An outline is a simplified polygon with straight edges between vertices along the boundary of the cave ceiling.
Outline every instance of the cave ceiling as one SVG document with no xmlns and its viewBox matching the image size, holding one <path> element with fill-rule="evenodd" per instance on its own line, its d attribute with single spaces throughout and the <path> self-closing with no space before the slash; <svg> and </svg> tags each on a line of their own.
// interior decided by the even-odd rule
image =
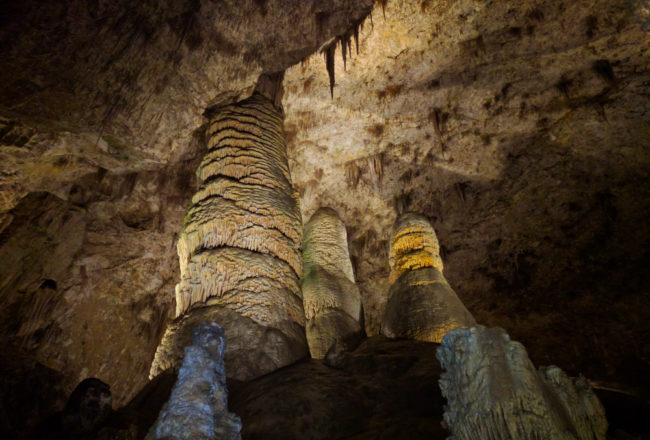
<svg viewBox="0 0 650 440">
<path fill-rule="evenodd" d="M 581 371 L 595 379 L 642 382 L 650 370 L 650 304 L 648 286 L 650 235 L 650 66 L 647 6 L 640 1 L 442 0 L 388 1 L 373 8 L 370 0 L 119 2 L 64 0 L 46 3 L 27 1 L 3 5 L 0 32 L 0 261 L 0 328 L 5 346 L 64 374 L 67 389 L 89 375 L 111 382 L 118 401 L 127 399 L 144 381 L 156 346 L 173 311 L 173 290 L 179 275 L 175 243 L 195 186 L 194 171 L 205 147 L 206 110 L 251 95 L 260 74 L 285 71 L 283 104 L 290 167 L 305 223 L 320 206 L 335 209 L 347 227 L 349 249 L 364 308 L 366 333 L 377 334 L 388 291 L 388 238 L 397 214 L 412 210 L 427 217 L 438 233 L 447 279 L 480 324 L 502 327 L 526 345 L 535 364 L 557 364 L 573 375 Z M 359 24 L 358 54 L 354 39 L 344 65 L 337 36 L 349 34 Z M 321 49 L 336 43 L 333 92 Z"/>
</svg>

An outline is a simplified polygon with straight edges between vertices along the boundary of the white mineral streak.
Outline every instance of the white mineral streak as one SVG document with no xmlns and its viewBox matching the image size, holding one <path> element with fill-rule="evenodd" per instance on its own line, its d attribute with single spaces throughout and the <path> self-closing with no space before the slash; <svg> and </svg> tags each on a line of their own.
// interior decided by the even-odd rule
<svg viewBox="0 0 650 440">
<path fill-rule="evenodd" d="M 584 378 L 569 378 L 557 367 L 542 368 L 536 371 L 522 344 L 511 340 L 505 331 L 478 326 L 468 329 L 457 329 L 446 334 L 437 352 L 437 356 L 444 370 L 439 382 L 442 392 L 448 403 L 445 409 L 444 419 L 453 435 L 450 439 L 459 440 L 543 440 L 604 440 L 607 426 L 603 408 Z"/>
<path fill-rule="evenodd" d="M 355 282 L 347 245 L 347 235 L 345 226 L 335 211 L 328 208 L 321 208 L 311 218 L 304 228 L 302 289 L 305 314 L 307 321 L 307 338 L 312 358 L 323 358 L 329 349 L 336 343 L 361 334 L 360 322 L 362 311 L 360 294 Z"/>
<path fill-rule="evenodd" d="M 447 332 L 458 327 L 469 327 L 477 323 L 448 284 L 442 273 L 443 264 L 439 254 L 439 244 L 434 230 L 426 218 L 412 213 L 405 213 L 398 218 L 394 225 L 389 256 L 391 286 L 389 290 L 389 297 L 381 324 L 381 333 L 390 338 L 406 338 L 439 343 Z"/>
</svg>

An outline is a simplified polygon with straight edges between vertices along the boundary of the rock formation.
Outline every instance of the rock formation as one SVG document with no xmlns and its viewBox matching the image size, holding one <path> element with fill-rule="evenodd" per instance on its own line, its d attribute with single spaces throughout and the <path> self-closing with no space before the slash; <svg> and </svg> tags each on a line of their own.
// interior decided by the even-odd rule
<svg viewBox="0 0 650 440">
<path fill-rule="evenodd" d="M 162 410 L 157 420 L 147 436 L 147 440 L 208 440 L 212 439 L 227 440 L 240 440 L 241 420 L 235 415 L 228 412 L 228 407 L 224 355 L 226 344 L 223 330 L 217 323 L 202 323 L 193 332 L 192 345 L 185 348 L 185 356 L 169 400 Z"/>
<path fill-rule="evenodd" d="M 347 233 L 344 225 L 335 210 L 328 208 L 320 208 L 310 219 L 304 227 L 302 291 L 306 320 L 306 334 L 312 358 L 323 358 L 336 342 L 351 343 L 363 333 L 360 323 L 362 316 L 361 298 L 354 281 L 354 276 L 347 245 Z"/>
<path fill-rule="evenodd" d="M 274 105 L 271 97 L 256 92 L 251 98 L 219 109 L 211 120 L 208 130 L 208 151 L 198 169 L 199 189 L 194 196 L 178 241 L 181 279 L 176 288 L 176 321 L 169 327 L 157 352 L 151 371 L 152 376 L 163 370 L 179 363 L 182 347 L 188 344 L 190 329 L 203 320 L 217 321 L 225 328 L 230 348 L 226 356 L 231 374 L 241 380 L 265 373 L 297 360 L 307 352 L 303 331 L 304 315 L 298 278 L 302 270 L 300 252 L 302 221 L 288 166 L 282 124 L 283 112 Z"/>
<path fill-rule="evenodd" d="M 469 329 L 457 329 L 447 334 L 437 352 L 437 356 L 445 370 L 440 379 L 440 387 L 448 402 L 445 410 L 444 419 L 455 439 L 460 440 L 482 439 L 486 440 L 529 439 L 604 440 L 607 429 L 607 423 L 602 405 L 584 378 L 570 378 L 557 367 L 546 367 L 536 371 L 523 345 L 510 339 L 503 329 L 479 326 Z"/>
<path fill-rule="evenodd" d="M 422 216 L 411 213 L 405 213 L 396 220 L 390 245 L 389 262 L 391 271 L 389 296 L 381 326 L 381 333 L 392 338 L 408 338 L 439 343 L 447 332 L 458 327 L 468 327 L 475 324 L 475 320 L 448 284 L 442 273 L 443 267 L 436 235 L 428 220 Z"/>
</svg>

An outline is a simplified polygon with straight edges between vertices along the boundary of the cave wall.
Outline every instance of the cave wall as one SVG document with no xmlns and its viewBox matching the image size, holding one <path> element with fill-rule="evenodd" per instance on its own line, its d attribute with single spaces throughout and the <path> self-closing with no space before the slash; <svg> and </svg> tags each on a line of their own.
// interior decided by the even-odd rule
<svg viewBox="0 0 650 440">
<path fill-rule="evenodd" d="M 398 214 L 412 209 L 427 217 L 438 233 L 446 277 L 479 323 L 503 327 L 526 346 L 535 364 L 556 363 L 573 376 L 581 371 L 593 379 L 628 381 L 648 387 L 650 322 L 647 268 L 650 264 L 649 110 L 650 78 L 648 18 L 639 1 L 530 1 L 428 0 L 388 1 L 363 23 L 358 45 L 344 71 L 339 48 L 336 53 L 336 85 L 331 99 L 325 63 L 317 49 L 364 18 L 373 1 L 261 1 L 113 2 L 50 1 L 0 4 L 0 84 L 0 186 L 0 314 L 4 356 L 62 372 L 65 392 L 85 376 L 97 376 L 111 384 L 116 404 L 126 401 L 145 380 L 153 352 L 173 308 L 173 286 L 179 279 L 175 244 L 195 186 L 192 175 L 205 148 L 205 110 L 250 95 L 260 73 L 286 69 L 284 107 L 290 167 L 305 219 L 321 205 L 336 209 L 347 228 L 350 253 L 363 302 L 367 334 L 377 334 L 387 297 L 389 230 Z"/>
<path fill-rule="evenodd" d="M 153 353 L 174 310 L 174 286 L 179 278 L 176 241 L 196 185 L 193 174 L 205 149 L 205 110 L 251 95 L 261 72 L 278 72 L 319 49 L 321 45 L 368 14 L 373 2 L 369 0 L 286 1 L 279 3 L 253 1 L 112 2 L 64 0 L 52 2 L 3 2 L 0 6 L 0 55 L 2 59 L 0 103 L 0 307 L 3 319 L 2 328 L 3 354 L 16 364 L 36 362 L 64 373 L 62 388 L 67 394 L 84 377 L 95 376 L 111 384 L 116 406 L 130 399 L 145 382 Z"/>
<path fill-rule="evenodd" d="M 646 219 L 650 213 L 649 170 L 649 35 L 642 26 L 644 13 L 625 0 L 581 2 L 560 1 L 421 1 L 387 2 L 384 14 L 377 8 L 360 33 L 360 55 L 353 53 L 344 70 L 339 48 L 336 55 L 336 84 L 332 100 L 320 57 L 286 71 L 284 100 L 290 162 L 305 218 L 321 205 L 336 208 L 348 228 L 350 251 L 363 300 L 368 334 L 377 334 L 387 298 L 389 231 L 398 214 L 410 210 L 426 215 L 438 234 L 446 278 L 479 323 L 502 327 L 527 347 L 535 364 L 557 364 L 574 376 L 581 371 L 590 377 L 644 382 L 648 372 L 650 303 L 647 289 L 650 233 Z"/>
</svg>

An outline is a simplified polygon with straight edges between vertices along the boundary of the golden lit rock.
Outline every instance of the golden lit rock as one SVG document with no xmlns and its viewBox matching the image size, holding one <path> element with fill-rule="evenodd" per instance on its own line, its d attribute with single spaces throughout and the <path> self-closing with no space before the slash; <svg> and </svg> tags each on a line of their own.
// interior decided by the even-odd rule
<svg viewBox="0 0 650 440">
<path fill-rule="evenodd" d="M 477 323 L 448 284 L 442 273 L 443 266 L 439 253 L 439 244 L 434 230 L 425 217 L 412 213 L 405 213 L 398 218 L 394 225 L 389 256 L 391 286 L 389 292 L 389 297 L 381 325 L 381 333 L 392 338 L 406 338 L 439 343 L 447 332 L 459 327 L 469 327 Z"/>
</svg>

